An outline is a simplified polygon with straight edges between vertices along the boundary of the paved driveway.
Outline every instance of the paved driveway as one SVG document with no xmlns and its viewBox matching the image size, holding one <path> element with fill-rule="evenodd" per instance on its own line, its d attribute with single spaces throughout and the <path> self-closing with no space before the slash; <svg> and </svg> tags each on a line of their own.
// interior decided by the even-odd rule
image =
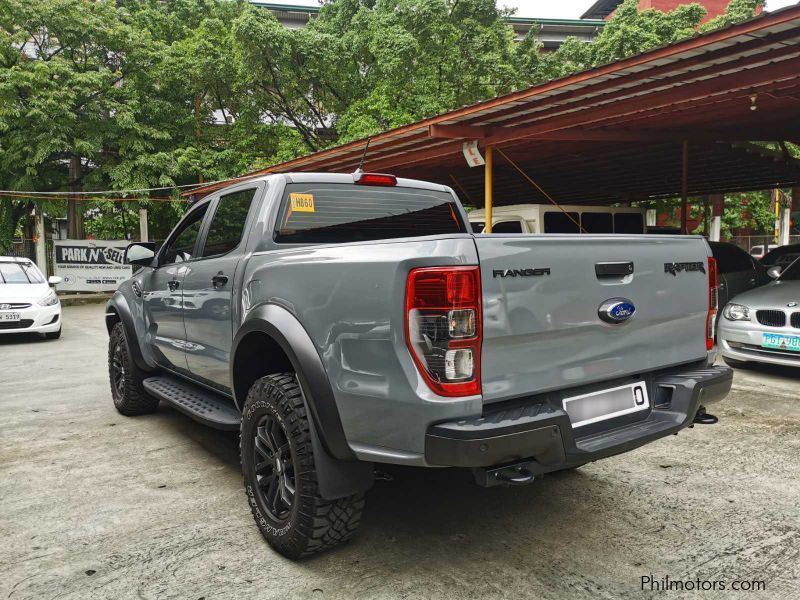
<svg viewBox="0 0 800 600">
<path fill-rule="evenodd" d="M 392 469 L 393 482 L 378 482 L 368 496 L 362 528 L 349 545 L 301 563 L 292 563 L 272 552 L 259 535 L 245 502 L 238 462 L 236 436 L 209 430 L 166 407 L 146 417 L 125 418 L 113 410 L 106 375 L 106 336 L 101 305 L 66 307 L 62 340 L 0 339 L 0 598 L 476 598 L 603 598 L 640 597 L 641 576 L 652 575 L 654 579 L 722 581 L 728 589 L 686 595 L 693 598 L 728 598 L 733 580 L 765 581 L 766 592 L 747 594 L 748 598 L 796 598 L 800 572 L 800 374 L 786 371 L 740 371 L 736 375 L 734 392 L 718 410 L 720 425 L 696 427 L 627 454 L 586 466 L 575 472 L 549 476 L 526 488 L 482 489 L 473 485 L 468 474 L 453 470 Z"/>
</svg>

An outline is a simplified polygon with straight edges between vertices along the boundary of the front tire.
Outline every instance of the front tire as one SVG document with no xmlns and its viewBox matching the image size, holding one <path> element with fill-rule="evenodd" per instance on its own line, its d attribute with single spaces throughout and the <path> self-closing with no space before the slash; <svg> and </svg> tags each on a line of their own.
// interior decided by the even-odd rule
<svg viewBox="0 0 800 600">
<path fill-rule="evenodd" d="M 358 527 L 364 505 L 363 493 L 335 500 L 325 500 L 319 493 L 308 418 L 300 387 L 293 372 L 266 376 L 256 381 L 248 393 L 242 416 L 240 447 L 245 489 L 254 519 L 262 534 L 273 549 L 291 559 L 297 559 L 331 548 L 348 540 Z"/>
<path fill-rule="evenodd" d="M 130 353 L 124 329 L 122 322 L 117 322 L 113 327 L 109 339 L 108 358 L 109 376 L 113 401 L 116 408 L 123 415 L 132 416 L 150 413 L 157 409 L 159 400 L 147 394 L 143 386 L 144 373 L 137 367 Z"/>
</svg>

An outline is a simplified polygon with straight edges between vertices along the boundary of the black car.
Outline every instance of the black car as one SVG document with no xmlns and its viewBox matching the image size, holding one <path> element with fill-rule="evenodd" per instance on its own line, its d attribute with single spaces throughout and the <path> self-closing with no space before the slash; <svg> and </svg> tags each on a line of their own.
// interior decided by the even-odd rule
<svg viewBox="0 0 800 600">
<path fill-rule="evenodd" d="M 741 293 L 768 283 L 771 279 L 767 272 L 767 267 L 744 250 L 733 244 L 722 242 L 709 242 L 713 256 L 717 260 L 719 280 L 719 305 L 720 309 L 732 298 Z"/>
<path fill-rule="evenodd" d="M 785 269 L 800 256 L 800 244 L 787 244 L 789 245 L 780 246 L 771 250 L 762 258 L 760 262 L 767 267 L 778 265 Z"/>
</svg>

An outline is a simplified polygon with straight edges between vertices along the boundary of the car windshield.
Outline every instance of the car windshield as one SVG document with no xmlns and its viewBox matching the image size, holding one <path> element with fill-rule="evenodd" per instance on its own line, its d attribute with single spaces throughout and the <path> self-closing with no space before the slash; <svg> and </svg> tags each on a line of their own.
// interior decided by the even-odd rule
<svg viewBox="0 0 800 600">
<path fill-rule="evenodd" d="M 795 281 L 800 280 L 800 260 L 796 260 L 787 267 L 782 271 L 779 277 L 779 280 L 784 281 Z"/>
<path fill-rule="evenodd" d="M 37 267 L 33 263 L 11 262 L 0 262 L 0 285 L 7 284 L 20 284 L 43 283 L 44 279 Z"/>
</svg>

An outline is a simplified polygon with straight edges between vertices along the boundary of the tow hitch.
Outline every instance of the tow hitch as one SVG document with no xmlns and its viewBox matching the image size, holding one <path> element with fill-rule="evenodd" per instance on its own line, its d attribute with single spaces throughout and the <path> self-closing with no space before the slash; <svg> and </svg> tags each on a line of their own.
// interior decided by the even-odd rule
<svg viewBox="0 0 800 600">
<path fill-rule="evenodd" d="M 702 424 L 707 425 L 716 424 L 719 419 L 714 415 L 707 413 L 705 407 L 701 405 L 698 410 L 693 420 L 693 424 Z"/>
<path fill-rule="evenodd" d="M 514 486 L 521 486 L 529 484 L 534 481 L 535 477 L 528 467 L 530 461 L 502 467 L 485 469 L 481 468 L 472 469 L 477 484 L 483 487 L 491 487 L 499 485 Z"/>
</svg>

